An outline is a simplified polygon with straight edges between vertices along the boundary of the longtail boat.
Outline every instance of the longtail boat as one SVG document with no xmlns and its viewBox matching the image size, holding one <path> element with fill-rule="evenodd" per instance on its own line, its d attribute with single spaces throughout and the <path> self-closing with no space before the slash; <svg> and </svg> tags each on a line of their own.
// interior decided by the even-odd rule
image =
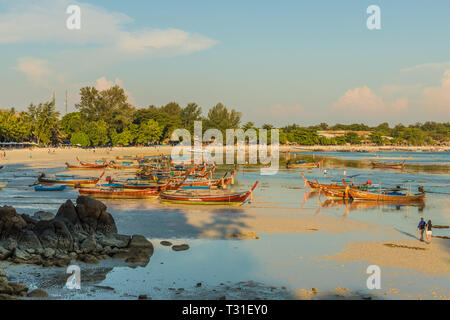
<svg viewBox="0 0 450 320">
<path fill-rule="evenodd" d="M 127 162 L 117 163 L 114 161 L 110 161 L 108 165 L 107 166 L 112 169 L 139 169 L 139 165 L 134 164 L 130 162 Z"/>
<path fill-rule="evenodd" d="M 159 191 L 155 190 L 148 189 L 142 190 L 132 190 L 112 189 L 108 188 L 108 189 L 99 188 L 91 189 L 87 189 L 83 188 L 79 190 L 79 194 L 89 196 L 96 198 L 111 199 L 149 199 L 157 197 L 159 195 Z"/>
<path fill-rule="evenodd" d="M 205 186 L 214 187 L 226 187 L 229 183 L 234 181 L 234 178 L 238 170 L 234 170 L 229 177 L 227 177 L 228 173 L 228 171 L 221 179 L 213 180 L 203 180 L 199 179 L 189 180 L 185 181 L 182 185 L 182 188 L 187 189 L 185 188 L 192 187 L 207 187 Z"/>
<path fill-rule="evenodd" d="M 317 180 L 314 182 L 306 179 L 306 178 L 302 172 L 301 175 L 305 182 L 305 187 L 309 187 L 312 191 L 319 191 L 321 187 L 326 186 L 324 185 L 317 182 Z M 330 185 L 325 185 L 327 186 L 331 188 L 331 187 L 336 186 L 336 187 L 340 186 L 336 184 L 332 184 Z"/>
<path fill-rule="evenodd" d="M 329 188 L 321 186 L 320 190 L 327 198 L 332 199 L 350 199 L 348 188 L 343 187 L 341 188 Z"/>
<path fill-rule="evenodd" d="M 98 177 L 77 177 L 73 176 L 61 177 L 56 176 L 53 178 L 47 178 L 43 172 L 38 178 L 38 182 L 42 184 L 62 184 L 74 186 L 77 185 L 85 186 L 83 185 L 94 185 L 98 183 L 98 181 L 102 178 L 105 173 L 105 171 Z"/>
<path fill-rule="evenodd" d="M 406 160 L 402 161 L 404 162 L 381 162 L 371 161 L 372 167 L 375 168 L 380 168 L 397 169 L 401 169 L 404 167 Z"/>
<path fill-rule="evenodd" d="M 296 168 L 302 168 L 306 169 L 313 168 L 319 168 L 322 164 L 323 160 L 320 160 L 320 161 L 312 163 L 311 163 L 304 161 L 298 161 L 295 163 L 287 163 L 286 166 L 287 169 Z"/>
<path fill-rule="evenodd" d="M 88 169 L 95 170 L 104 169 L 109 165 L 104 161 L 97 161 L 94 163 L 89 163 L 81 161 L 80 161 L 78 157 L 76 157 L 76 158 L 79 163 L 79 165 L 72 165 L 66 162 L 66 165 L 68 169 L 74 169 L 78 170 L 83 169 Z"/>
<path fill-rule="evenodd" d="M 397 192 L 380 191 L 379 193 L 371 192 L 360 190 L 354 188 L 348 187 L 348 192 L 350 197 L 354 200 L 362 200 L 381 201 L 402 202 L 406 202 L 423 201 L 425 198 L 425 193 L 416 194 L 414 195 L 404 194 L 400 194 Z M 342 181 L 347 185 L 345 180 Z"/>
<path fill-rule="evenodd" d="M 333 189 L 341 189 L 345 188 L 345 185 L 341 184 L 322 184 L 317 181 L 317 179 L 316 178 L 314 182 L 306 179 L 302 172 L 302 174 L 301 175 L 305 182 L 305 187 L 309 187 L 312 191 L 318 191 L 324 189 L 322 188 Z M 355 184 L 349 185 L 352 187 L 364 190 L 377 189 L 380 187 L 377 185 L 373 185 L 371 181 L 369 179 L 366 183 L 360 184 Z"/>
<path fill-rule="evenodd" d="M 200 194 L 196 192 L 190 192 L 180 191 L 172 193 L 164 192 L 160 193 L 160 200 L 164 202 L 186 204 L 218 205 L 239 205 L 246 201 L 248 197 L 252 196 L 253 192 L 257 185 L 259 181 L 256 181 L 252 188 L 248 191 L 233 193 L 210 193 Z"/>
</svg>

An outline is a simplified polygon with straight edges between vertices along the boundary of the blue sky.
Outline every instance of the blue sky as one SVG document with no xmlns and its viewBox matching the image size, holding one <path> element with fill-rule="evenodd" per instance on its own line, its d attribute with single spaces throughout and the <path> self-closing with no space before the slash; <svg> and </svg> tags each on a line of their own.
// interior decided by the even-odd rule
<svg viewBox="0 0 450 320">
<path fill-rule="evenodd" d="M 244 121 L 253 120 L 258 124 L 269 123 L 280 125 L 296 122 L 302 124 L 363 122 L 373 124 L 385 121 L 395 124 L 429 120 L 450 121 L 450 1 L 443 1 L 359 1 L 240 1 L 125 1 L 113 0 L 91 1 L 50 0 L 32 1 L 0 1 L 0 108 L 13 107 L 22 110 L 31 102 L 37 103 L 48 99 L 52 92 L 56 91 L 58 108 L 62 111 L 64 91 L 69 90 L 69 112 L 77 101 L 79 88 L 87 85 L 105 88 L 117 82 L 126 89 L 130 101 L 138 107 L 164 104 L 173 100 L 183 105 L 195 100 L 205 111 L 219 101 L 242 112 Z M 81 7 L 81 30 L 67 31 L 65 24 L 67 17 L 65 10 L 70 3 Z M 381 30 L 369 31 L 366 26 L 366 8 L 373 4 L 381 6 Z"/>
</svg>

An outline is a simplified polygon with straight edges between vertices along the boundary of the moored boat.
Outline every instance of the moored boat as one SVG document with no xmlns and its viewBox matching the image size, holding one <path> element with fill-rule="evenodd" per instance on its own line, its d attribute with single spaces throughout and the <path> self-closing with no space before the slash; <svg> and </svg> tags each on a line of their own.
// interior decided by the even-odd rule
<svg viewBox="0 0 450 320">
<path fill-rule="evenodd" d="M 307 169 L 314 168 L 318 168 L 322 166 L 323 160 L 320 160 L 320 161 L 312 163 L 311 163 L 304 161 L 298 161 L 295 163 L 287 163 L 286 166 L 287 169 L 296 168 L 303 168 Z"/>
<path fill-rule="evenodd" d="M 105 163 L 107 162 L 103 160 L 99 161 L 95 161 L 95 163 L 89 163 L 81 161 L 80 161 L 78 157 L 76 157 L 76 158 L 79 163 L 79 165 L 72 165 L 66 162 L 66 166 L 68 169 L 79 170 L 86 170 L 84 169 L 97 170 L 104 169 L 108 167 L 108 164 Z"/>
<path fill-rule="evenodd" d="M 79 194 L 89 196 L 96 198 L 109 199 L 148 199 L 155 198 L 159 195 L 159 191 L 155 190 L 148 189 L 140 190 L 133 190 L 113 189 L 93 188 L 95 189 L 79 188 Z"/>
<path fill-rule="evenodd" d="M 67 185 L 44 185 L 40 184 L 34 187 L 35 191 L 55 191 L 57 192 L 62 191 L 66 189 Z"/>
<path fill-rule="evenodd" d="M 62 184 L 74 186 L 77 185 L 85 186 L 86 185 L 93 185 L 97 184 L 100 179 L 102 178 L 105 173 L 104 171 L 99 177 L 85 177 L 67 176 L 61 177 L 63 176 L 56 176 L 52 178 L 46 177 L 44 173 L 41 174 L 38 178 L 38 182 L 42 184 Z"/>
<path fill-rule="evenodd" d="M 375 168 L 380 168 L 397 169 L 401 169 L 404 167 L 406 160 L 403 160 L 405 161 L 399 163 L 397 162 L 381 162 L 371 161 L 372 167 Z"/>
<path fill-rule="evenodd" d="M 399 192 L 379 191 L 378 193 L 361 190 L 349 187 L 347 187 L 349 196 L 354 200 L 360 200 L 383 201 L 402 202 L 406 202 L 423 201 L 425 198 L 425 193 L 421 193 L 412 195 L 408 194 L 400 194 Z M 346 186 L 347 186 L 344 179 L 343 181 Z"/>
<path fill-rule="evenodd" d="M 213 205 L 239 205 L 246 201 L 249 197 L 253 195 L 253 192 L 259 182 L 257 180 L 250 190 L 241 192 L 233 193 L 214 192 L 206 193 L 190 192 L 180 191 L 172 193 L 164 192 L 160 193 L 160 200 L 164 202 L 184 204 L 190 204 Z"/>
</svg>

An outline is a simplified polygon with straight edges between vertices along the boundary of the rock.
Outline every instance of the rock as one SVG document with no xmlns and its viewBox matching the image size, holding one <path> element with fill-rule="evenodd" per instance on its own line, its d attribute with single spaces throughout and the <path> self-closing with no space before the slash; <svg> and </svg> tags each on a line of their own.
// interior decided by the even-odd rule
<svg viewBox="0 0 450 320">
<path fill-rule="evenodd" d="M 172 246 L 172 243 L 168 241 L 161 241 L 160 244 L 164 246 Z"/>
<path fill-rule="evenodd" d="M 111 234 L 117 234 L 117 230 L 118 231 L 113 218 L 112 215 L 107 212 L 102 212 L 99 217 L 97 221 L 97 225 L 96 232 L 101 233 L 106 235 Z"/>
<path fill-rule="evenodd" d="M 32 217 L 26 214 L 18 215 L 13 207 L 0 207 L 0 260 L 10 259 L 10 261 L 17 263 L 30 263 L 46 267 L 55 266 L 67 266 L 72 259 L 78 259 L 87 263 L 97 264 L 100 259 L 106 259 L 110 257 L 124 259 L 128 262 L 134 263 L 141 262 L 148 262 L 154 251 L 152 243 L 142 236 L 137 235 L 131 236 L 117 234 L 116 224 L 112 216 L 106 211 L 106 207 L 102 202 L 88 197 L 81 196 L 77 198 L 76 207 L 70 199 L 60 206 L 56 216 L 48 212 L 39 211 Z M 7 292 L 11 291 L 11 287 L 4 287 Z"/>
<path fill-rule="evenodd" d="M 200 282 L 196 284 L 196 287 L 201 287 L 202 285 L 202 283 Z"/>
<path fill-rule="evenodd" d="M 39 239 L 33 231 L 29 230 L 25 230 L 21 236 L 18 241 L 18 246 L 20 249 L 28 251 L 33 252 L 38 249 L 42 248 L 42 245 Z"/>
<path fill-rule="evenodd" d="M 76 211 L 81 222 L 84 230 L 90 233 L 98 232 L 105 234 L 117 233 L 117 228 L 115 222 L 113 218 L 110 214 L 106 212 L 106 206 L 100 201 L 89 197 L 83 196 L 77 197 L 77 202 Z"/>
<path fill-rule="evenodd" d="M 4 247 L 6 250 L 13 251 L 17 248 L 17 241 L 13 239 L 9 238 L 4 245 Z"/>
<path fill-rule="evenodd" d="M 4 260 L 8 258 L 11 254 L 11 251 L 8 250 L 1 245 L 0 246 L 0 260 Z"/>
<path fill-rule="evenodd" d="M 94 252 L 96 249 L 96 245 L 97 245 L 95 236 L 93 235 L 92 235 L 87 238 L 81 243 L 80 248 L 83 252 L 88 253 Z"/>
<path fill-rule="evenodd" d="M 182 245 L 174 245 L 172 246 L 172 250 L 177 251 L 181 251 L 188 250 L 190 248 L 189 245 L 185 244 L 180 244 Z"/>
<path fill-rule="evenodd" d="M 111 234 L 100 238 L 99 241 L 100 242 L 102 246 L 110 247 L 110 250 L 115 247 L 118 248 L 124 248 L 128 246 L 130 242 L 131 237 L 126 235 L 115 234 Z"/>
<path fill-rule="evenodd" d="M 50 248 L 45 248 L 43 252 L 43 256 L 46 258 L 52 258 L 56 253 L 56 251 L 54 249 Z"/>
<path fill-rule="evenodd" d="M 25 293 L 25 295 L 28 291 L 28 287 L 21 283 L 11 283 L 10 281 L 9 285 L 13 290 L 13 295 L 22 295 L 20 294 Z"/>
<path fill-rule="evenodd" d="M 30 292 L 29 292 L 27 296 L 31 298 L 45 298 L 49 297 L 48 293 L 45 291 L 41 289 L 36 289 Z"/>
<path fill-rule="evenodd" d="M 10 238 L 16 239 L 19 238 L 23 230 L 27 227 L 27 223 L 25 221 L 21 216 L 17 214 L 16 210 L 12 207 L 8 206 L 0 207 L 0 241 Z"/>
<path fill-rule="evenodd" d="M 14 259 L 16 259 L 24 261 L 28 260 L 32 256 L 25 251 L 18 248 L 16 248 L 13 255 Z"/>
<path fill-rule="evenodd" d="M 55 215 L 52 213 L 50 212 L 41 211 L 34 213 L 33 218 L 37 220 L 42 220 L 46 221 L 54 219 Z"/>
<path fill-rule="evenodd" d="M 127 262 L 132 263 L 149 263 L 150 258 L 153 254 L 154 250 L 152 243 L 144 237 L 140 235 L 133 235 L 127 249 L 120 252 L 115 253 L 113 256 L 114 258 L 123 259 Z"/>
<path fill-rule="evenodd" d="M 88 264 L 98 264 L 100 261 L 93 255 L 89 254 L 85 254 L 80 256 L 77 258 L 84 262 Z"/>
</svg>

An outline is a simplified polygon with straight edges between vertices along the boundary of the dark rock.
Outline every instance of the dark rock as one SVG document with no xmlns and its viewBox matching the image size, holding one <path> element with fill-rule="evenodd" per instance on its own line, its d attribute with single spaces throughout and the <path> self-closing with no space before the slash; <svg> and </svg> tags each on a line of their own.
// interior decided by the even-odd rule
<svg viewBox="0 0 450 320">
<path fill-rule="evenodd" d="M 101 202 L 89 197 L 79 196 L 76 207 L 69 199 L 62 205 L 55 216 L 47 212 L 38 212 L 32 217 L 25 214 L 19 216 L 13 207 L 0 207 L 0 260 L 8 260 L 17 263 L 32 263 L 46 267 L 55 266 L 66 267 L 74 258 L 85 262 L 94 264 L 99 263 L 99 259 L 105 259 L 111 257 L 123 259 L 131 263 L 148 262 L 154 251 L 152 243 L 142 236 L 137 235 L 131 236 L 117 234 L 117 228 L 113 217 L 106 210 L 106 206 Z"/>
<path fill-rule="evenodd" d="M 4 245 L 4 248 L 7 250 L 12 251 L 16 249 L 17 247 L 17 241 L 13 239 L 9 238 L 10 239 L 7 239 Z"/>
<path fill-rule="evenodd" d="M 111 234 L 116 234 L 118 231 L 113 218 L 112 215 L 107 212 L 102 212 L 99 217 L 97 221 L 97 225 L 96 232 L 98 233 L 102 233 L 106 235 Z"/>
<path fill-rule="evenodd" d="M 0 246 L 0 260 L 4 260 L 8 258 L 11 254 L 11 252 L 12 251 L 8 250 L 1 245 Z"/>
<path fill-rule="evenodd" d="M 79 218 L 83 226 L 83 229 L 89 233 L 95 233 L 97 230 L 97 225 L 103 234 L 106 230 L 106 233 L 116 233 L 117 231 L 114 220 L 110 215 L 106 213 L 106 207 L 101 201 L 85 196 L 81 196 L 77 198 L 77 203 L 76 210 Z"/>
<path fill-rule="evenodd" d="M 42 248 L 41 242 L 34 232 L 30 230 L 25 230 L 21 236 L 18 240 L 18 247 L 21 249 L 25 250 L 30 249 L 37 250 Z"/>
<path fill-rule="evenodd" d="M 37 221 L 44 220 L 49 221 L 47 220 L 52 220 L 55 216 L 54 214 L 50 212 L 40 211 L 35 213 L 34 212 L 33 219 Z"/>
<path fill-rule="evenodd" d="M 98 264 L 100 261 L 93 255 L 89 254 L 79 255 L 78 259 L 88 264 Z"/>
<path fill-rule="evenodd" d="M 29 292 L 27 296 L 31 298 L 48 298 L 49 296 L 47 292 L 41 289 L 36 289 L 30 292 Z"/>
<path fill-rule="evenodd" d="M 180 244 L 182 245 L 173 245 L 172 248 L 174 251 L 182 251 L 187 250 L 189 249 L 189 245 L 185 244 Z"/>
<path fill-rule="evenodd" d="M 172 243 L 168 241 L 161 241 L 160 244 L 164 246 L 172 246 Z"/>
<path fill-rule="evenodd" d="M 110 249 L 115 247 L 118 248 L 124 248 L 128 246 L 130 242 L 131 237 L 126 235 L 114 234 L 110 234 L 99 238 L 99 242 L 102 246 L 107 247 L 109 247 L 109 251 Z"/>
<path fill-rule="evenodd" d="M 94 252 L 96 249 L 96 239 L 94 235 L 92 235 L 87 238 L 81 243 L 80 248 L 83 252 L 88 253 Z"/>
<path fill-rule="evenodd" d="M 16 239 L 19 238 L 23 230 L 27 227 L 27 223 L 25 221 L 21 216 L 17 214 L 16 210 L 12 207 L 8 206 L 3 206 L 5 207 L 0 207 L 0 241 L 10 238 Z"/>
</svg>

